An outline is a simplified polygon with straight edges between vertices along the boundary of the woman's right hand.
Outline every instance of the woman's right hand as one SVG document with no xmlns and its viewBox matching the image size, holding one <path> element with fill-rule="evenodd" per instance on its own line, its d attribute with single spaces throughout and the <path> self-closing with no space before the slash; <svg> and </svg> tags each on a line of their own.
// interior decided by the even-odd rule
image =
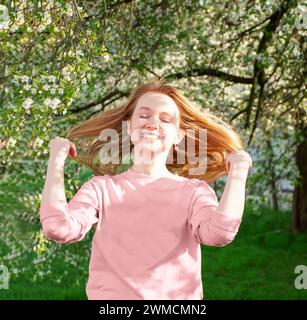
<svg viewBox="0 0 307 320">
<path fill-rule="evenodd" d="M 68 139 L 59 137 L 55 137 L 49 142 L 50 154 L 50 156 L 53 156 L 57 158 L 61 157 L 63 161 L 64 160 L 69 156 L 73 158 L 77 157 L 77 153 L 75 145 L 71 142 Z"/>
</svg>

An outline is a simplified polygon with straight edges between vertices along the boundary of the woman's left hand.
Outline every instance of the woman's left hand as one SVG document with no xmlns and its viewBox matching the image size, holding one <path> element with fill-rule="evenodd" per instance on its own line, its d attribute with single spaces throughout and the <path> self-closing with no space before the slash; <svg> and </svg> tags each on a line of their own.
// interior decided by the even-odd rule
<svg viewBox="0 0 307 320">
<path fill-rule="evenodd" d="M 252 167 L 252 159 L 249 154 L 245 151 L 244 150 L 240 150 L 238 151 L 234 151 L 227 155 L 226 160 L 226 166 L 227 174 L 232 166 L 248 170 L 248 169 Z"/>
</svg>

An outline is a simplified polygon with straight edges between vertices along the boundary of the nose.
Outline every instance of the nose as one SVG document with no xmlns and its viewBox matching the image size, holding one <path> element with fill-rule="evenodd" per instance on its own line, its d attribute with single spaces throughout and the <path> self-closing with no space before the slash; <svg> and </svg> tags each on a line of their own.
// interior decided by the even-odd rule
<svg viewBox="0 0 307 320">
<path fill-rule="evenodd" d="M 151 117 L 151 119 L 148 119 L 148 121 L 145 126 L 146 129 L 157 129 L 158 127 L 158 121 L 155 117 Z"/>
<path fill-rule="evenodd" d="M 152 123 L 147 123 L 145 126 L 146 129 L 148 129 L 152 130 L 157 129 L 157 125 Z"/>
</svg>

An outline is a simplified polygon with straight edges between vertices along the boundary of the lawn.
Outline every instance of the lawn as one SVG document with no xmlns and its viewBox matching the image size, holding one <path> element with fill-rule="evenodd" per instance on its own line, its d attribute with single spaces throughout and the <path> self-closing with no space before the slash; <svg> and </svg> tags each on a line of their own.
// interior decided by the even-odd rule
<svg viewBox="0 0 307 320">
<path fill-rule="evenodd" d="M 202 274 L 205 299 L 307 299 L 307 289 L 303 289 L 299 290 L 295 288 L 294 282 L 298 274 L 295 274 L 294 270 L 297 265 L 307 265 L 307 234 L 293 234 L 289 232 L 291 217 L 290 212 L 278 212 L 267 209 L 263 209 L 259 216 L 252 214 L 246 209 L 243 220 L 238 233 L 234 241 L 230 244 L 224 247 L 202 247 Z"/>
<path fill-rule="evenodd" d="M 291 217 L 289 212 L 275 212 L 265 208 L 259 215 L 252 214 L 247 207 L 244 214 L 244 218 L 238 234 L 232 243 L 224 247 L 214 247 L 202 246 L 202 276 L 205 300 L 218 299 L 307 299 L 307 289 L 297 290 L 294 285 L 295 278 L 299 275 L 293 273 L 296 265 L 307 265 L 307 234 L 290 234 L 289 229 Z M 53 271 L 54 278 L 66 272 L 65 280 L 58 284 L 47 280 L 34 283 L 28 279 L 20 277 L 17 281 L 10 281 L 8 290 L 0 289 L 0 299 L 86 299 L 85 288 L 87 274 L 80 275 L 77 268 L 69 267 L 59 261 Z M 71 279 L 80 278 L 80 286 L 71 286 Z M 84 264 L 88 264 L 88 259 L 84 259 Z"/>
</svg>

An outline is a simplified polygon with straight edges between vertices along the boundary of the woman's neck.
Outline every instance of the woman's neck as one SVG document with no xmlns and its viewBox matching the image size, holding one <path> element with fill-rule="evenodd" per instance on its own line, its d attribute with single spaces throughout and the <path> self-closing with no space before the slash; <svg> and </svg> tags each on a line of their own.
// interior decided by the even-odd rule
<svg viewBox="0 0 307 320">
<path fill-rule="evenodd" d="M 172 176 L 173 174 L 166 168 L 165 164 L 161 165 L 147 164 L 133 164 L 133 165 L 131 168 L 132 171 L 138 173 L 143 174 L 154 177 L 168 176 Z"/>
</svg>

